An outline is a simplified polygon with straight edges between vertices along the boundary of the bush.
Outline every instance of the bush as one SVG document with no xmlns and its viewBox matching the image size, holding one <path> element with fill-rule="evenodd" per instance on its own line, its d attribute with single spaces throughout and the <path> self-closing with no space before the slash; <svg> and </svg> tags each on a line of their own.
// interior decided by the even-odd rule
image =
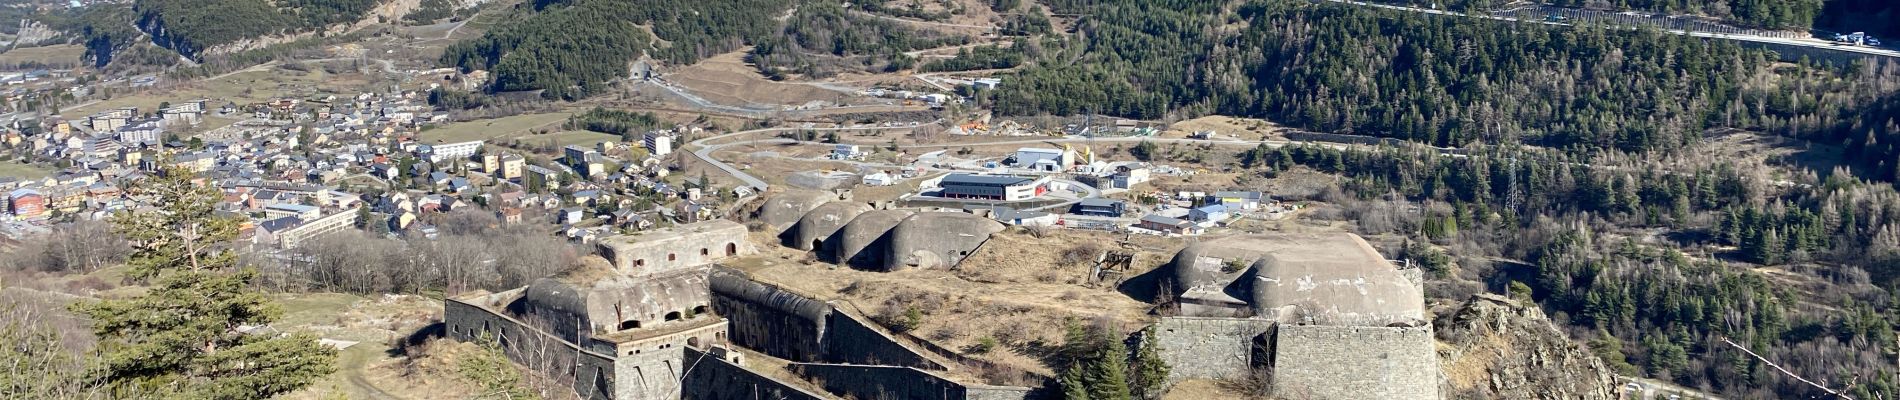
<svg viewBox="0 0 1900 400">
<path fill-rule="evenodd" d="M 977 343 L 970 346 L 966 349 L 966 352 L 977 354 L 986 354 L 994 350 L 998 345 L 998 340 L 989 336 L 985 336 L 978 339 Z"/>
<path fill-rule="evenodd" d="M 903 307 L 899 307 L 894 304 L 887 304 L 874 319 L 881 324 L 896 333 L 908 333 L 921 326 L 924 316 L 920 308 L 914 305 Z"/>
<path fill-rule="evenodd" d="M 1064 266 L 1085 265 L 1094 261 L 1101 252 L 1100 246 L 1092 242 L 1085 242 L 1070 247 L 1062 251 L 1058 260 L 1059 264 Z"/>
</svg>

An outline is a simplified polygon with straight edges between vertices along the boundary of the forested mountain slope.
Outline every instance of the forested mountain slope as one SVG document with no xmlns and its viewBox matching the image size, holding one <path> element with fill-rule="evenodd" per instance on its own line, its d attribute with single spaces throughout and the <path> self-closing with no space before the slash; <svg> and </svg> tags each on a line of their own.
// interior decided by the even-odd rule
<svg viewBox="0 0 1900 400">
<path fill-rule="evenodd" d="M 1783 63 L 1767 51 L 1650 31 L 1627 31 L 1422 16 L 1405 12 L 1299 2 L 1255 1 L 1226 14 L 1207 2 L 1118 0 L 1089 7 L 1070 52 L 1052 52 L 1062 58 L 1081 50 L 1080 62 L 1047 60 L 1027 69 L 992 96 L 997 111 L 1013 115 L 1099 113 L 1140 118 L 1218 114 L 1267 118 L 1301 128 L 1399 138 L 1441 146 L 1520 143 L 1580 152 L 1670 152 L 1692 142 L 1712 126 L 1753 129 L 1847 147 L 1866 177 L 1893 180 L 1900 133 L 1889 124 L 1871 124 L 1865 108 L 1900 91 L 1900 66 L 1882 65 L 1841 68 Z"/>
<path fill-rule="evenodd" d="M 143 62 L 167 64 L 178 55 L 203 62 L 207 51 L 217 47 L 274 35 L 306 33 L 365 20 L 382 1 L 374 0 L 137 0 L 127 4 L 102 3 L 75 9 L 46 12 L 35 17 L 68 34 L 87 47 L 85 58 L 96 66 L 105 66 L 128 55 Z M 156 54 L 164 51 L 141 46 L 146 41 L 176 54 Z"/>
<path fill-rule="evenodd" d="M 1409 247 L 1404 257 L 1424 264 L 1446 288 L 1480 281 L 1489 291 L 1518 286 L 1623 375 L 1653 377 L 1735 398 L 1801 398 L 1825 394 L 1730 346 L 1731 341 L 1810 378 L 1826 379 L 1856 398 L 1894 397 L 1895 321 L 1900 312 L 1900 199 L 1893 186 L 1900 152 L 1900 64 L 1835 65 L 1783 61 L 1778 55 L 1725 41 L 1694 39 L 1653 31 L 1520 24 L 1298 1 L 1256 1 L 1223 5 L 1195 1 L 1105 0 L 1044 2 L 1058 12 L 1081 13 L 1073 40 L 1054 44 L 997 90 L 977 96 L 1001 113 L 1017 115 L 1097 113 L 1159 119 L 1221 114 L 1264 118 L 1296 128 L 1371 135 L 1466 149 L 1465 157 L 1447 157 L 1435 150 L 1340 150 L 1317 147 L 1261 148 L 1240 155 L 1242 169 L 1267 176 L 1298 167 L 1345 177 L 1332 201 L 1348 204 L 1348 216 L 1370 234 L 1392 233 L 1454 249 L 1448 254 L 1427 246 Z M 1734 128 L 1795 139 L 1815 149 L 1835 148 L 1851 169 L 1772 175 L 1767 167 L 1719 159 L 1673 162 L 1704 150 L 1716 128 Z M 1417 217 L 1382 214 L 1372 204 L 1418 205 Z"/>
<path fill-rule="evenodd" d="M 251 0 L 136 0 L 133 6 L 140 29 L 153 36 L 154 42 L 188 57 L 197 58 L 205 49 L 265 35 L 302 32 L 362 19 L 378 0 L 289 0 L 281 1 Z"/>
<path fill-rule="evenodd" d="M 812 1 L 801 4 L 776 35 L 758 43 L 749 55 L 761 72 L 769 76 L 778 77 L 791 73 L 812 77 L 826 77 L 837 73 L 852 65 L 862 65 L 879 72 L 912 68 L 916 61 L 902 52 L 906 51 L 967 43 L 970 38 L 915 29 L 892 21 L 848 12 L 845 4 L 829 1 Z"/>
<path fill-rule="evenodd" d="M 709 55 L 733 51 L 772 32 L 778 26 L 774 18 L 790 7 L 786 0 L 541 0 L 481 37 L 450 46 L 442 57 L 443 63 L 467 70 L 490 70 L 494 74 L 493 91 L 507 91 L 545 89 L 543 97 L 575 99 L 599 92 L 607 81 L 625 75 L 628 63 L 642 55 L 687 65 Z M 653 41 L 640 27 L 648 27 L 664 44 L 650 45 Z"/>
</svg>

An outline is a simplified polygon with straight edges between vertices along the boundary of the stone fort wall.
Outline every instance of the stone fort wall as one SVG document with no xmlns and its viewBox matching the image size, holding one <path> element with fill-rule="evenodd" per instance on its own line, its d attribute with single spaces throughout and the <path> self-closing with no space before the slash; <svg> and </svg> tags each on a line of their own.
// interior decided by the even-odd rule
<svg viewBox="0 0 1900 400">
<path fill-rule="evenodd" d="M 798 374 L 816 382 L 829 392 L 854 399 L 869 400 L 1021 400 L 1033 398 L 1031 388 L 965 384 L 916 368 L 892 366 L 808 363 L 794 363 L 788 366 Z"/>
<path fill-rule="evenodd" d="M 714 270 L 712 281 L 714 311 L 730 320 L 729 340 L 734 344 L 780 358 L 802 362 L 845 363 L 906 366 L 936 370 L 946 369 L 920 351 L 912 349 L 858 317 L 828 304 L 773 285 L 750 280 L 740 271 L 721 268 Z"/>
<path fill-rule="evenodd" d="M 586 349 L 539 330 L 524 322 L 475 304 L 485 300 L 511 297 L 506 292 L 481 299 L 448 299 L 445 303 L 445 331 L 448 338 L 471 343 L 484 336 L 494 338 L 515 362 L 569 382 L 582 399 L 595 400 L 673 400 L 741 400 L 758 399 L 817 400 L 834 398 L 801 389 L 794 385 L 765 376 L 688 346 L 678 346 L 657 350 L 645 350 L 636 355 L 619 357 Z"/>
<path fill-rule="evenodd" d="M 804 390 L 798 387 L 746 369 L 738 365 L 692 348 L 681 348 L 687 368 L 680 400 L 730 400 L 771 399 L 794 400 L 823 400 L 831 397 Z"/>
<path fill-rule="evenodd" d="M 867 364 L 911 367 L 935 370 L 944 370 L 947 366 L 940 365 L 919 352 L 908 347 L 878 329 L 871 327 L 870 323 L 851 313 L 839 311 L 830 314 L 827 334 L 819 339 L 825 346 L 824 361 L 838 363 Z"/>
<path fill-rule="evenodd" d="M 618 353 L 616 367 L 619 399 L 678 399 L 682 392 L 682 375 L 691 370 L 685 350 L 694 346 L 710 346 L 718 343 L 729 325 L 725 319 L 696 328 L 683 330 L 636 341 L 623 342 L 615 349 Z"/>
<path fill-rule="evenodd" d="M 610 355 L 587 350 L 511 317 L 494 312 L 482 306 L 451 298 L 445 301 L 444 318 L 446 337 L 471 343 L 484 336 L 493 338 L 510 358 L 524 366 L 540 369 L 549 376 L 569 382 L 582 399 L 606 400 L 615 398 L 615 359 Z"/>
<path fill-rule="evenodd" d="M 1153 337 L 1142 340 L 1158 340 L 1160 357 L 1171 367 L 1168 379 L 1170 384 L 1187 379 L 1222 379 L 1243 377 L 1252 372 L 1254 368 L 1266 364 L 1262 336 L 1272 329 L 1273 321 L 1259 319 L 1192 317 L 1165 317 L 1153 326 Z"/>
<path fill-rule="evenodd" d="M 1285 398 L 1345 399 L 1350 398 L 1412 399 L 1439 399 L 1439 367 L 1432 330 L 1428 327 L 1390 327 L 1281 325 L 1274 329 L 1272 346 L 1273 390 L 1276 395 Z"/>
</svg>

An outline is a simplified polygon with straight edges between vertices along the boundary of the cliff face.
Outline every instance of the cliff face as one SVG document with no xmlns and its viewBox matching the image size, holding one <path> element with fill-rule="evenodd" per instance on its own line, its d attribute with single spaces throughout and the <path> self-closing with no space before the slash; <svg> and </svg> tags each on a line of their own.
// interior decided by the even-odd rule
<svg viewBox="0 0 1900 400">
<path fill-rule="evenodd" d="M 1615 382 L 1610 369 L 1599 359 L 1557 329 L 1535 305 L 1527 305 L 1494 295 L 1481 294 L 1470 299 L 1457 311 L 1434 322 L 1440 346 L 1440 364 L 1447 380 L 1443 386 L 1448 399 L 1615 399 Z"/>
</svg>

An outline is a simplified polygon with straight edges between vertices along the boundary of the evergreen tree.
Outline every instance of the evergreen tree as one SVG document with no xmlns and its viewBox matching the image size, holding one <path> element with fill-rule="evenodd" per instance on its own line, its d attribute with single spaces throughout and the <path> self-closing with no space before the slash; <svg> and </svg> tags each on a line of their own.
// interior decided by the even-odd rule
<svg viewBox="0 0 1900 400">
<path fill-rule="evenodd" d="M 367 229 L 370 225 L 375 223 L 367 206 L 357 207 L 357 213 L 355 225 L 358 229 Z"/>
<path fill-rule="evenodd" d="M 1143 332 L 1141 345 L 1137 352 L 1131 372 L 1131 388 L 1134 392 L 1135 398 L 1147 400 L 1159 399 L 1165 390 L 1166 380 L 1171 368 L 1165 361 L 1160 358 L 1158 346 L 1159 342 L 1155 337 L 1153 327 L 1149 327 Z"/>
<path fill-rule="evenodd" d="M 1127 378 L 1127 350 L 1122 341 L 1108 335 L 1096 335 L 1102 342 L 1098 347 L 1098 352 L 1092 361 L 1087 364 L 1084 376 L 1088 384 L 1091 400 L 1131 400 L 1131 391 Z"/>
<path fill-rule="evenodd" d="M 238 220 L 213 215 L 213 206 L 220 197 L 214 187 L 194 185 L 188 171 L 173 169 L 134 188 L 136 194 L 154 198 L 162 212 L 121 213 L 113 219 L 116 230 L 136 248 L 129 258 L 127 278 L 154 282 L 144 295 L 74 305 L 74 310 L 90 318 L 100 339 L 101 381 L 129 397 L 170 396 L 210 399 L 258 399 L 296 390 L 334 371 L 335 351 L 318 344 L 315 337 L 307 334 L 280 336 L 239 332 L 240 327 L 265 326 L 278 319 L 282 312 L 269 298 L 251 288 L 257 270 L 239 267 L 231 246 L 238 232 Z"/>
<path fill-rule="evenodd" d="M 1150 161 L 1154 159 L 1158 147 L 1149 141 L 1144 140 L 1137 144 L 1137 145 L 1130 149 L 1130 155 L 1141 161 Z"/>
<path fill-rule="evenodd" d="M 1059 381 L 1061 386 L 1064 399 L 1071 400 L 1085 400 L 1090 398 L 1090 394 L 1084 378 L 1083 369 L 1081 365 L 1077 364 L 1073 364 L 1064 369 L 1063 373 Z"/>
</svg>

